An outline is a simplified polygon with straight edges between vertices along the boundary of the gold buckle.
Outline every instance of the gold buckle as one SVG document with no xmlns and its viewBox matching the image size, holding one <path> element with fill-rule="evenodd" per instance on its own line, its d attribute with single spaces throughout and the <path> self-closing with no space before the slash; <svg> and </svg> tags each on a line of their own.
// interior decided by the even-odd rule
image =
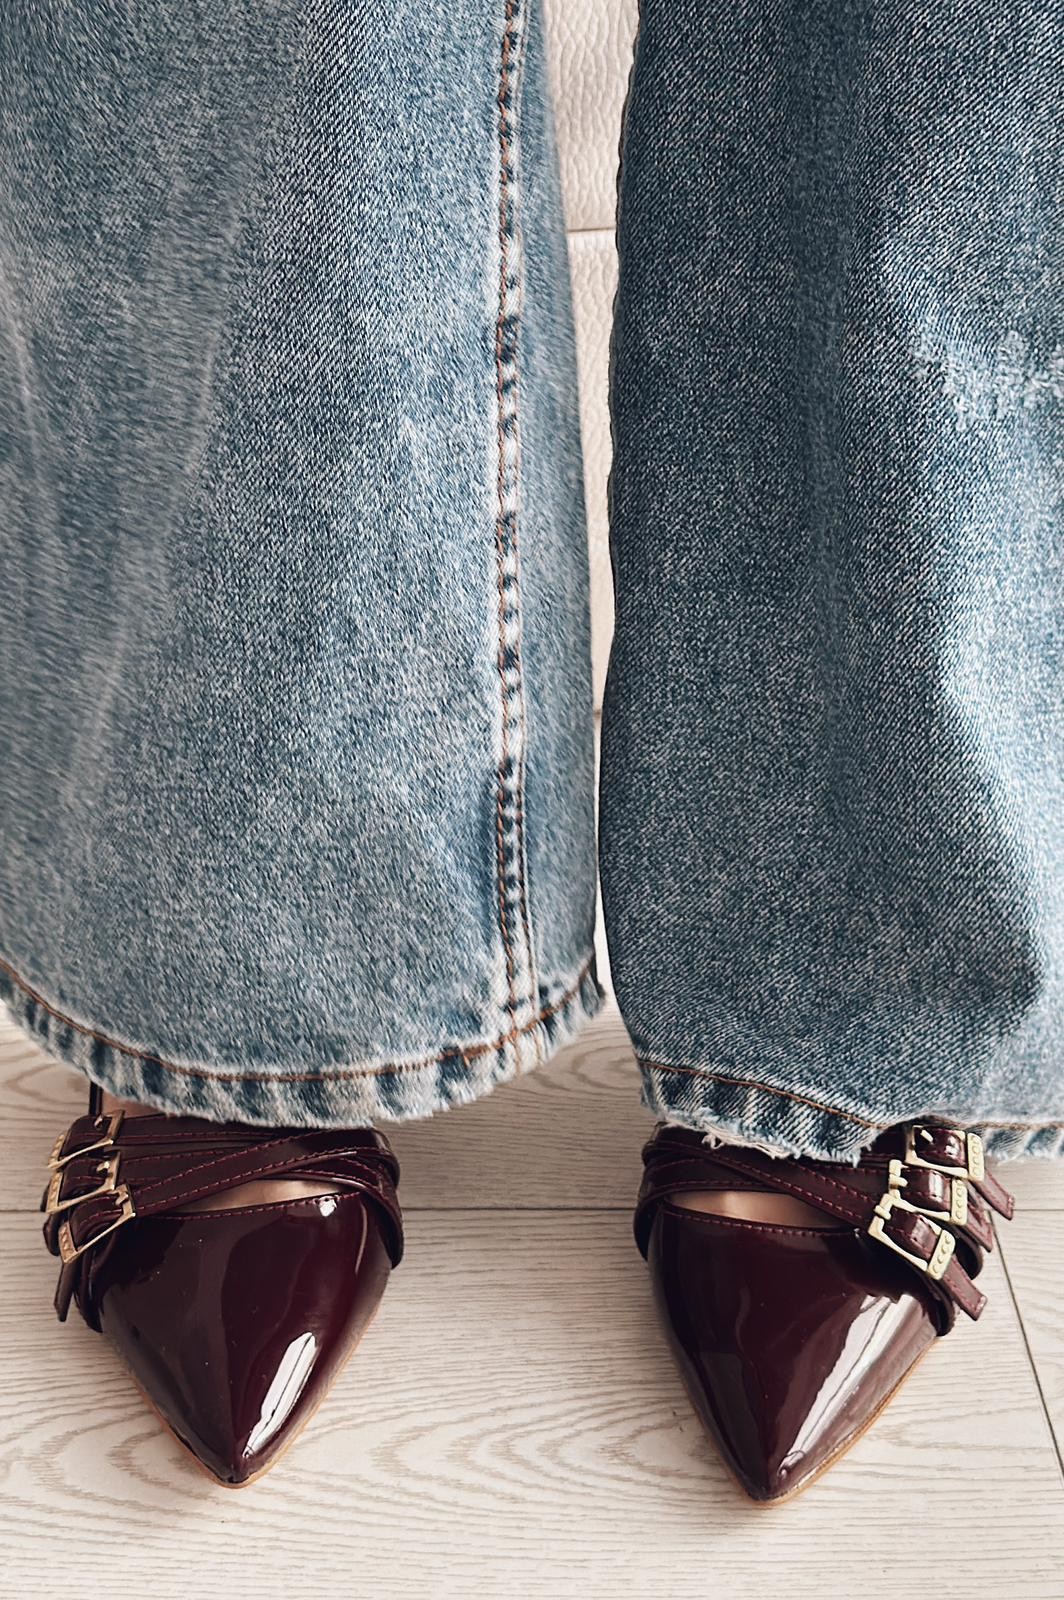
<svg viewBox="0 0 1064 1600">
<path fill-rule="evenodd" d="M 958 1177 L 950 1178 L 950 1203 L 948 1209 L 936 1208 L 919 1205 L 908 1200 L 899 1192 L 909 1184 L 904 1172 L 905 1163 L 897 1159 L 891 1159 L 888 1170 L 888 1191 L 894 1195 L 893 1205 L 958 1227 L 966 1227 L 969 1211 L 969 1199 L 967 1186 L 964 1180 Z"/>
<path fill-rule="evenodd" d="M 54 1170 L 59 1169 L 74 1159 L 112 1145 L 123 1120 L 123 1111 L 118 1111 L 109 1115 L 96 1118 L 96 1122 L 105 1126 L 106 1131 L 100 1139 L 64 1154 L 62 1152 L 67 1133 L 61 1134 L 54 1145 L 48 1160 L 48 1168 Z"/>
<path fill-rule="evenodd" d="M 932 1131 L 922 1126 L 912 1126 L 907 1131 L 904 1164 L 937 1170 L 948 1176 L 978 1182 L 984 1181 L 985 1173 L 985 1154 L 982 1139 L 975 1133 L 962 1130 L 943 1130 L 966 1140 L 966 1166 L 947 1165 L 927 1160 L 917 1153 L 915 1141 L 918 1134 L 925 1138 L 933 1137 Z"/>
<path fill-rule="evenodd" d="M 63 1198 L 61 1193 L 66 1171 L 65 1164 L 55 1169 L 47 1189 L 44 1209 L 47 1215 L 53 1215 L 92 1199 L 116 1191 L 120 1154 L 116 1152 L 97 1163 L 96 1171 L 105 1175 L 104 1180 L 98 1187 Z"/>
<path fill-rule="evenodd" d="M 886 1225 L 895 1206 L 912 1212 L 920 1209 L 903 1200 L 896 1189 L 888 1188 L 880 1198 L 867 1230 L 870 1237 L 885 1245 L 933 1280 L 942 1279 L 953 1256 L 956 1245 L 955 1237 L 950 1231 L 925 1213 L 928 1224 L 936 1233 L 936 1243 L 930 1258 L 926 1259 L 900 1245 L 887 1234 Z"/>
<path fill-rule="evenodd" d="M 101 1230 L 88 1238 L 79 1247 L 74 1244 L 69 1220 L 62 1223 L 58 1231 L 58 1241 L 60 1257 L 64 1266 L 68 1265 L 136 1215 L 132 1199 L 127 1185 L 123 1183 L 110 1190 L 119 1206 L 117 1217 Z"/>
</svg>

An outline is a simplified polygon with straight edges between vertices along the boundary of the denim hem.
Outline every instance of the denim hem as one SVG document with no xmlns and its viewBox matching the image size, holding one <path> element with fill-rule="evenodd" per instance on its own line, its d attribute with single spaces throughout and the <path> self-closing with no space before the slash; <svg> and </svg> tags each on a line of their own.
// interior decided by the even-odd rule
<svg viewBox="0 0 1064 1600">
<path fill-rule="evenodd" d="M 533 1018 L 496 1036 L 443 1046 L 433 1057 L 315 1068 L 296 1073 L 288 1070 L 223 1072 L 204 1064 L 170 1061 L 156 1053 L 104 1035 L 53 1006 L 0 960 L 0 996 L 15 1023 L 54 1057 L 70 1065 L 114 1095 L 171 1113 L 266 1126 L 352 1127 L 427 1117 L 438 1111 L 474 1101 L 502 1083 L 537 1066 L 570 1041 L 599 1009 L 603 998 L 591 954 L 576 974 L 540 988 L 541 1004 Z"/>
<path fill-rule="evenodd" d="M 777 1154 L 853 1163 L 886 1127 L 924 1116 L 970 1128 L 983 1136 L 989 1156 L 1001 1161 L 1030 1156 L 1064 1158 L 1064 1122 L 1016 1123 L 953 1114 L 946 1110 L 904 1111 L 886 1121 L 839 1105 L 834 1107 L 794 1091 L 697 1068 L 640 1061 L 643 1105 L 663 1120 Z"/>
</svg>

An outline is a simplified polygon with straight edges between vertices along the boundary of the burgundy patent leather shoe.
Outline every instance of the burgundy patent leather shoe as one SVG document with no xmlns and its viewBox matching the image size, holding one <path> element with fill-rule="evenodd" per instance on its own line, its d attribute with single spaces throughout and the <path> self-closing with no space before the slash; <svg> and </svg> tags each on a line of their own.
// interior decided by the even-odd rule
<svg viewBox="0 0 1064 1600">
<path fill-rule="evenodd" d="M 808 1485 L 862 1434 L 927 1349 L 953 1326 L 957 1308 L 977 1319 L 986 1301 L 973 1281 L 993 1240 L 989 1209 L 1010 1218 L 1013 1200 L 986 1170 L 978 1136 L 931 1125 L 890 1131 L 854 1166 L 800 1159 L 778 1160 L 732 1144 L 708 1148 L 697 1131 L 660 1126 L 643 1151 L 645 1172 L 635 1217 L 636 1241 L 649 1264 L 657 1303 L 673 1352 L 698 1413 L 742 1487 L 756 1502 L 779 1502 Z M 786 1194 L 823 1213 L 823 1226 L 770 1224 L 688 1209 L 673 1202 L 678 1193 L 715 1190 Z"/>
<path fill-rule="evenodd" d="M 372 1318 L 403 1243 L 397 1191 L 398 1165 L 384 1138 L 372 1130 L 264 1129 L 156 1114 L 132 1117 L 103 1113 L 95 1091 L 88 1110 L 55 1145 L 45 1200 L 45 1241 L 62 1262 L 55 1309 L 63 1320 L 73 1299 L 89 1326 L 110 1336 L 155 1411 L 210 1474 L 227 1485 L 244 1484 L 267 1469 L 309 1416 Z M 262 1178 L 297 1178 L 330 1188 L 327 1195 L 184 1213 L 181 1208 Z"/>
</svg>

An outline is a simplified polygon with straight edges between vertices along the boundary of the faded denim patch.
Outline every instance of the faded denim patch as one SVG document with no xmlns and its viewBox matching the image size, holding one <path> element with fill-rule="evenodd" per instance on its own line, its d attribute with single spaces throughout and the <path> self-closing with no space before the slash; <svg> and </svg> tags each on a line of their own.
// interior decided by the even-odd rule
<svg viewBox="0 0 1064 1600">
<path fill-rule="evenodd" d="M 5 591 L 0 649 L 0 987 L 21 1023 L 112 1090 L 169 1108 L 260 1121 L 341 1123 L 418 1114 L 470 1098 L 553 1050 L 598 1003 L 590 959 L 594 905 L 593 767 L 585 544 L 572 321 L 537 0 L 463 0 L 438 8 L 396 0 L 141 7 L 62 0 L 52 7 L 8 6 L 0 19 L 0 556 Z"/>
</svg>

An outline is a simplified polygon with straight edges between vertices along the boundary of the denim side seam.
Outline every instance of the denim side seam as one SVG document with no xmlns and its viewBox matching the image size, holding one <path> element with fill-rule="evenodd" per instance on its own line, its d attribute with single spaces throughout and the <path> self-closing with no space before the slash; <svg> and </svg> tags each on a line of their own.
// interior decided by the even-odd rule
<svg viewBox="0 0 1064 1600">
<path fill-rule="evenodd" d="M 256 1072 L 254 1064 L 229 1074 L 194 1063 L 169 1060 L 157 1053 L 99 1032 L 56 1007 L 0 957 L 0 998 L 16 1025 L 52 1056 L 77 1069 L 111 1093 L 172 1113 L 274 1126 L 351 1127 L 426 1117 L 452 1106 L 472 1102 L 504 1082 L 527 1071 L 571 1041 L 600 1008 L 602 996 L 591 955 L 574 976 L 551 984 L 535 1014 L 521 1025 L 491 1039 L 476 1039 L 444 1047 L 434 1057 L 297 1071 Z"/>
<path fill-rule="evenodd" d="M 892 1124 L 840 1106 L 832 1106 L 788 1089 L 699 1068 L 641 1060 L 642 1102 L 656 1116 L 668 1122 L 746 1144 L 772 1149 L 780 1154 L 854 1163 L 883 1130 Z M 1030 1156 L 1057 1158 L 1064 1156 L 1064 1123 L 1020 1124 L 952 1116 L 947 1108 L 912 1113 L 972 1128 L 984 1137 L 988 1154 L 999 1161 Z"/>
<path fill-rule="evenodd" d="M 496 803 L 496 866 L 499 922 L 505 967 L 506 1005 L 512 1031 L 522 1027 L 534 1010 L 538 988 L 529 913 L 524 817 L 527 723 L 522 656 L 522 627 L 519 528 L 521 473 L 519 406 L 519 347 L 522 303 L 522 242 L 518 201 L 520 148 L 518 118 L 526 32 L 523 0 L 505 0 L 497 98 L 498 174 L 498 303 L 494 348 L 497 457 L 495 540 L 498 592 L 498 671 L 500 691 L 499 751 Z"/>
</svg>

